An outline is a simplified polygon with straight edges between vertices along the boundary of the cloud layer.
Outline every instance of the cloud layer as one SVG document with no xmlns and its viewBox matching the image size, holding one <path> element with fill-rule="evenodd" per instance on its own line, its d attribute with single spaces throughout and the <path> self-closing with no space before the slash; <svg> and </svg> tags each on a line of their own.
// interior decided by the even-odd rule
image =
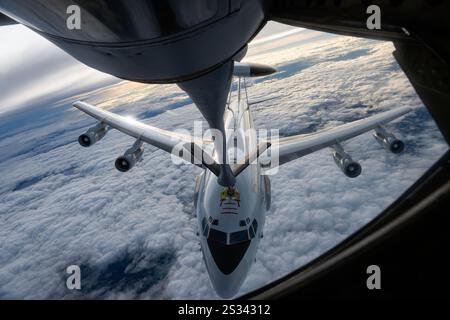
<svg viewBox="0 0 450 320">
<path fill-rule="evenodd" d="M 80 98 L 122 114 L 129 114 L 151 125 L 166 129 L 191 129 L 194 121 L 202 118 L 187 96 L 173 85 L 145 85 L 122 82 L 117 84 L 49 105 L 34 105 L 28 112 L 0 124 L 0 177 L 0 298 L 217 298 L 210 284 L 199 246 L 192 200 L 194 180 L 200 169 L 187 165 L 173 165 L 168 154 L 147 145 L 143 162 L 125 175 L 114 170 L 114 160 L 132 144 L 133 139 L 113 130 L 96 145 L 89 149 L 81 148 L 75 139 L 95 121 L 70 107 L 70 102 Z M 406 142 L 406 152 L 400 156 L 386 153 L 368 133 L 343 144 L 347 151 L 362 164 L 363 172 L 357 179 L 346 178 L 334 164 L 329 150 L 320 151 L 283 166 L 272 179 L 272 208 L 268 215 L 256 261 L 241 290 L 241 294 L 266 284 L 301 266 L 332 247 L 375 217 L 413 183 L 447 150 L 447 146 L 426 110 L 391 55 L 393 48 L 389 43 L 326 35 L 308 31 L 252 46 L 246 60 L 272 64 L 280 70 L 277 74 L 249 81 L 249 95 L 253 98 L 280 95 L 279 99 L 265 102 L 253 108 L 256 125 L 261 128 L 279 128 L 282 135 L 314 132 L 400 106 L 417 107 L 416 111 L 388 127 Z M 82 292 L 72 292 L 65 288 L 65 267 L 76 263 L 82 267 Z"/>
</svg>

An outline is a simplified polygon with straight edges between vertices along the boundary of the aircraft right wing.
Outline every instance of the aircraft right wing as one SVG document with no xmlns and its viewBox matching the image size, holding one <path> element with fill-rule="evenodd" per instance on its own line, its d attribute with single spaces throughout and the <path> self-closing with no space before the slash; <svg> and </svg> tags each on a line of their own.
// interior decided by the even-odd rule
<svg viewBox="0 0 450 320">
<path fill-rule="evenodd" d="M 408 107 L 403 107 L 385 112 L 363 119 L 338 126 L 334 128 L 321 131 L 311 134 L 298 135 L 281 138 L 277 141 L 271 141 L 271 148 L 278 148 L 279 165 L 283 164 L 319 150 L 326 147 L 333 147 L 341 142 L 355 137 L 371 130 L 378 129 L 383 130 L 380 126 L 396 119 L 414 110 Z"/>
</svg>

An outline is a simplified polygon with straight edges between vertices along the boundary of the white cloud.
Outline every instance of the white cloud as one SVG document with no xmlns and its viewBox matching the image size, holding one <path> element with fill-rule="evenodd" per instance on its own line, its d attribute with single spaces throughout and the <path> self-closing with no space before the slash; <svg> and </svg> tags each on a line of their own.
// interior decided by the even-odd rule
<svg viewBox="0 0 450 320">
<path fill-rule="evenodd" d="M 1 166 L 0 205 L 0 298 L 217 298 L 210 284 L 201 254 L 192 204 L 194 178 L 200 169 L 185 165 L 173 166 L 168 154 L 147 146 L 143 161 L 129 173 L 121 174 L 114 169 L 114 161 L 134 140 L 114 130 L 96 145 L 88 149 L 80 148 L 75 139 L 94 121 L 74 110 L 67 103 L 56 108 L 52 104 L 38 120 L 20 127 L 12 125 L 12 131 L 0 131 Z M 281 94 L 282 98 L 253 107 L 257 127 L 280 128 L 282 135 L 311 132 L 396 107 L 408 105 L 419 109 L 389 127 L 406 142 L 407 150 L 400 156 L 386 153 L 368 133 L 344 144 L 348 152 L 363 165 L 363 174 L 356 179 L 346 178 L 335 165 L 328 150 L 323 150 L 283 166 L 272 179 L 272 208 L 268 215 L 256 261 L 240 292 L 244 293 L 276 279 L 311 260 L 335 245 L 376 216 L 412 184 L 448 149 L 430 117 L 391 55 L 392 44 L 342 37 L 314 38 L 314 42 L 305 42 L 301 34 L 289 36 L 290 46 L 285 46 L 285 38 L 277 40 L 270 50 L 251 48 L 247 59 L 278 66 L 280 73 L 250 82 L 249 93 L 252 97 Z M 201 118 L 200 114 L 181 91 L 173 85 L 149 86 L 123 83 L 87 95 L 87 101 L 109 107 L 116 106 L 114 111 L 133 115 L 155 126 L 167 129 L 191 128 L 193 121 Z M 84 292 L 72 293 L 65 289 L 64 269 L 71 264 L 80 264 L 85 277 Z M 291 44 L 296 41 L 301 44 L 301 50 Z"/>
</svg>

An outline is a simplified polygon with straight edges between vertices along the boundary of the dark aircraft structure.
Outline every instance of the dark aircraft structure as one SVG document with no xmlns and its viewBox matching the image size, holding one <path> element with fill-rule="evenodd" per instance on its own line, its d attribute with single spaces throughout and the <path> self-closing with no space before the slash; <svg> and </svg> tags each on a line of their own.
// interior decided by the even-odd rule
<svg viewBox="0 0 450 320">
<path fill-rule="evenodd" d="M 0 0 L 0 25 L 21 23 L 50 41 L 81 62 L 93 68 L 123 79 L 145 83 L 175 83 L 189 95 L 208 123 L 210 127 L 225 132 L 223 120 L 235 62 L 239 62 L 245 55 L 248 43 L 253 39 L 269 20 L 300 27 L 350 36 L 362 37 L 393 42 L 395 49 L 394 56 L 439 127 L 447 142 L 450 140 L 450 1 L 438 0 L 381 0 L 375 1 L 355 0 L 160 0 Z M 366 265 L 374 259 L 386 269 L 395 286 L 384 290 L 382 294 L 389 297 L 400 295 L 417 297 L 437 295 L 437 289 L 448 287 L 448 277 L 444 276 L 449 267 L 441 255 L 448 255 L 448 213 L 450 194 L 449 152 L 434 167 L 396 202 L 367 226 L 331 250 L 305 266 L 280 280 L 243 298 L 311 297 L 369 297 L 371 293 L 365 288 L 364 274 L 355 276 L 351 270 L 356 265 Z M 72 5 L 81 7 L 81 27 L 73 29 L 67 27 L 67 8 Z M 233 173 L 224 158 L 217 173 L 222 186 L 231 186 L 234 182 Z M 377 5 L 381 10 L 381 28 L 371 29 L 367 26 L 369 5 Z"/>
</svg>

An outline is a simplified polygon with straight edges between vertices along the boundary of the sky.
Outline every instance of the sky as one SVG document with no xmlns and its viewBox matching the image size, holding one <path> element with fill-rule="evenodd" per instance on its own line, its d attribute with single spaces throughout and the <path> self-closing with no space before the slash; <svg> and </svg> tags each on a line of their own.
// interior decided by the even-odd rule
<svg viewBox="0 0 450 320">
<path fill-rule="evenodd" d="M 2 28 L 0 37 L 9 37 L 10 45 L 1 54 L 8 62 L 0 79 L 0 88 L 9 88 L 0 97 L 0 107 L 9 109 L 0 114 L 0 242 L 0 298 L 28 299 L 47 298 L 147 299 L 151 298 L 188 299 L 218 298 L 211 286 L 200 250 L 192 200 L 194 179 L 202 170 L 185 164 L 173 165 L 168 154 L 147 145 L 143 161 L 124 175 L 114 169 L 114 160 L 133 143 L 133 139 L 114 130 L 92 148 L 80 148 L 77 137 L 96 122 L 70 106 L 72 102 L 80 99 L 123 115 L 130 115 L 143 122 L 165 129 L 190 129 L 202 117 L 185 93 L 173 85 L 148 85 L 120 81 L 82 66 L 57 49 L 22 30 L 5 35 Z M 269 64 L 279 69 L 276 74 L 248 80 L 250 100 L 271 96 L 278 98 L 252 107 L 257 128 L 278 128 L 282 136 L 314 132 L 402 106 L 412 107 L 416 110 L 386 127 L 406 143 L 405 153 L 400 156 L 388 153 L 367 133 L 344 143 L 344 147 L 362 166 L 362 175 L 355 179 L 346 178 L 335 165 L 329 150 L 322 150 L 286 164 L 272 178 L 272 208 L 267 212 L 264 234 L 253 266 L 239 293 L 243 294 L 277 279 L 319 256 L 362 227 L 396 199 L 424 173 L 448 148 L 434 122 L 392 56 L 393 47 L 391 43 L 331 35 L 302 29 L 294 32 L 282 25 L 254 40 L 244 60 Z M 68 291 L 65 285 L 65 268 L 72 264 L 80 265 L 82 270 L 82 291 Z M 73 83 L 67 89 L 63 83 Z"/>
<path fill-rule="evenodd" d="M 81 64 L 66 53 L 42 37 L 21 25 L 0 27 L 0 42 L 3 48 L 0 52 L 0 77 L 2 94 L 0 110 L 0 114 L 28 106 L 32 103 L 44 103 L 49 101 L 66 97 L 85 90 L 117 82 L 119 80 Z"/>
<path fill-rule="evenodd" d="M 4 26 L 0 30 L 0 42 L 3 48 L 9 49 L 0 51 L 0 78 L 2 90 L 0 113 L 10 113 L 34 103 L 43 103 L 63 98 L 92 89 L 122 81 L 110 75 L 98 71 L 82 64 L 44 38 L 21 25 Z M 277 36 L 292 33 L 292 27 L 273 22 L 269 22 L 267 27 L 256 37 L 255 42 L 271 40 L 273 35 Z M 302 30 L 298 27 L 294 32 Z"/>
</svg>

